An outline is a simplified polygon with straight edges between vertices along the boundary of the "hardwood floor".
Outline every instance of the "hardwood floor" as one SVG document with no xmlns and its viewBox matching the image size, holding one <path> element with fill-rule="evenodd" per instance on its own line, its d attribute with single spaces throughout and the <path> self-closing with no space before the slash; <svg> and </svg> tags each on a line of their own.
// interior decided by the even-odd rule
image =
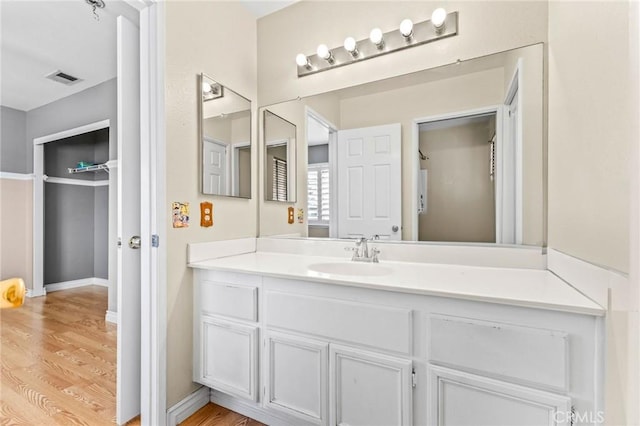
<svg viewBox="0 0 640 426">
<path fill-rule="evenodd" d="M 53 292 L 43 297 L 27 299 L 21 308 L 0 310 L 0 347 L 1 369 L 0 402 L 0 424 L 70 425 L 92 425 L 113 424 L 115 419 L 116 345 L 116 326 L 105 322 L 104 318 L 107 307 L 107 287 L 88 286 L 75 289 Z"/>
<path fill-rule="evenodd" d="M 182 423 L 181 426 L 262 426 L 262 423 L 256 421 L 229 410 L 225 408 L 212 403 L 209 403 L 191 416 Z"/>
<path fill-rule="evenodd" d="M 115 424 L 116 400 L 116 326 L 104 321 L 107 305 L 107 288 L 97 286 L 89 286 L 75 289 L 53 292 L 44 297 L 28 298 L 21 308 L 0 310 L 0 425 L 87 425 L 94 426 Z M 232 426 L 259 426 L 260 423 L 213 404 L 208 404 L 185 421 L 182 425 L 201 426 L 227 425 Z M 140 424 L 134 420 L 131 425 Z"/>
</svg>

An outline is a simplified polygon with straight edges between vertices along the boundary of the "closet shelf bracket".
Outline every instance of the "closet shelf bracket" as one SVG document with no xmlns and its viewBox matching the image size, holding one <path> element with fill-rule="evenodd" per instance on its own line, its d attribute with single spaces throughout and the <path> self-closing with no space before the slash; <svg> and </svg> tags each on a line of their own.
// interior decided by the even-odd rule
<svg viewBox="0 0 640 426">
<path fill-rule="evenodd" d="M 92 165 L 83 167 L 75 168 L 68 168 L 68 173 L 73 174 L 85 172 L 96 172 L 102 170 L 108 173 L 109 173 L 109 168 L 107 164 L 99 164 L 95 165 Z"/>
</svg>

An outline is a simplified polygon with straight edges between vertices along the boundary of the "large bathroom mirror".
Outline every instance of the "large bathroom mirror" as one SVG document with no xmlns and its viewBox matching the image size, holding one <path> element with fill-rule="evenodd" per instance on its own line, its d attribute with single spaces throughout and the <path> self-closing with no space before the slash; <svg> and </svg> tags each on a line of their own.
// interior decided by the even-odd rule
<svg viewBox="0 0 640 426">
<path fill-rule="evenodd" d="M 251 104 L 249 100 L 202 73 L 200 79 L 200 94 L 201 159 L 201 192 L 208 195 L 214 195 L 247 198 L 251 198 Z"/>
<path fill-rule="evenodd" d="M 264 107 L 297 127 L 298 167 L 307 171 L 297 173 L 297 206 L 307 213 L 303 224 L 288 233 L 308 237 L 355 238 L 363 237 L 386 240 L 544 245 L 544 181 L 543 46 L 539 44 L 397 77 Z M 261 217 L 261 236 L 285 235 L 281 226 L 272 223 L 271 216 Z"/>
<path fill-rule="evenodd" d="M 264 165 L 264 193 L 266 201 L 279 201 L 291 203 L 296 202 L 296 193 L 297 183 L 295 177 L 296 169 L 296 125 L 290 122 L 268 110 L 263 110 L 263 117 Z"/>
</svg>

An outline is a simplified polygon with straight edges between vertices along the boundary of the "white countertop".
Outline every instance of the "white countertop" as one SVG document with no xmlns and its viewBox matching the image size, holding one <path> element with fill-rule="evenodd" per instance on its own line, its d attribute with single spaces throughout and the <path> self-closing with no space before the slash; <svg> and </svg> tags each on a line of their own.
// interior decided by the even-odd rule
<svg viewBox="0 0 640 426">
<path fill-rule="evenodd" d="M 383 267 L 388 274 L 373 276 L 346 275 L 318 272 L 311 269 L 314 265 L 326 263 L 355 263 L 346 258 L 263 252 L 249 253 L 189 263 L 189 267 L 196 268 L 253 274 L 271 277 L 302 280 L 415 294 L 449 297 L 585 314 L 601 316 L 605 314 L 605 309 L 547 270 L 539 270 L 404 262 L 390 261 L 382 261 L 378 264 L 357 263 L 366 269 Z"/>
</svg>

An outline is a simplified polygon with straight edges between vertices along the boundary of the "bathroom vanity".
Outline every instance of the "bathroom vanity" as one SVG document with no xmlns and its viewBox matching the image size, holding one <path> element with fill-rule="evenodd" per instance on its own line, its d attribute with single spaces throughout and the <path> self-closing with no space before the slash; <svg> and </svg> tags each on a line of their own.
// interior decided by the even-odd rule
<svg viewBox="0 0 640 426">
<path fill-rule="evenodd" d="M 194 273 L 194 357 L 193 380 L 212 389 L 210 400 L 268 424 L 365 425 L 395 425 L 570 424 L 570 411 L 595 415 L 603 409 L 602 389 L 604 336 L 603 321 L 604 309 L 547 270 L 535 269 L 408 262 L 383 260 L 378 264 L 351 262 L 341 247 L 348 243 L 335 243 L 335 256 L 278 252 L 256 250 L 232 255 L 215 253 L 208 259 L 189 257 Z"/>
</svg>

